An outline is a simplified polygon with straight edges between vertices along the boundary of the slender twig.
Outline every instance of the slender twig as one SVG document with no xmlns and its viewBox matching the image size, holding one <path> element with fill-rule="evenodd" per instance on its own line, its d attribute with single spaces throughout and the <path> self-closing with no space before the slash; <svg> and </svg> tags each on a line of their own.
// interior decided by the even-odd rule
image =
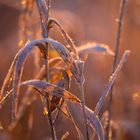
<svg viewBox="0 0 140 140">
<path fill-rule="evenodd" d="M 43 38 L 48 38 L 49 32 L 49 28 L 47 28 L 48 26 L 49 12 L 51 1 L 52 0 L 48 0 L 47 2 L 44 0 L 42 1 L 40 0 L 35 1 L 37 2 L 37 4 L 40 16 L 42 28 L 42 34 Z M 49 102 L 48 98 L 50 97 L 46 97 L 44 101 L 44 107 L 46 108 L 45 104 L 47 105 L 48 115 L 49 124 L 51 132 L 52 139 L 55 140 L 56 140 L 55 128 L 54 127 L 52 119 L 51 111 L 49 111 L 50 105 L 49 106 Z M 49 71 L 48 56 L 48 43 L 46 43 L 43 48 L 44 54 L 44 61 L 46 68 L 46 81 L 49 82 Z"/>
<path fill-rule="evenodd" d="M 112 73 L 114 72 L 117 64 L 118 58 L 120 47 L 120 42 L 122 27 L 122 22 L 124 13 L 125 7 L 127 0 L 121 0 L 120 4 L 120 8 L 118 22 L 118 29 L 116 39 L 115 54 L 113 65 Z M 112 99 L 113 87 L 114 87 L 113 85 L 110 92 L 109 101 L 109 105 L 108 109 L 109 113 L 108 124 L 107 129 L 106 140 L 109 140 L 110 123 L 111 118 L 112 114 Z"/>
</svg>

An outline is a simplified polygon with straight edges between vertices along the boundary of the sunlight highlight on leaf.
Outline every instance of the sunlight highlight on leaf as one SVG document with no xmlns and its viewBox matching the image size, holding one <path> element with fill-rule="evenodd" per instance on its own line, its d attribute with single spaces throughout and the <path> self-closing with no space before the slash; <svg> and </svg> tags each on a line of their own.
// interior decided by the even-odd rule
<svg viewBox="0 0 140 140">
<path fill-rule="evenodd" d="M 101 44 L 93 42 L 94 43 L 88 43 L 84 45 L 80 46 L 77 48 L 79 53 L 90 53 L 97 52 L 105 54 L 108 54 L 114 56 L 114 52 L 110 49 L 108 45 L 104 44 Z"/>
</svg>

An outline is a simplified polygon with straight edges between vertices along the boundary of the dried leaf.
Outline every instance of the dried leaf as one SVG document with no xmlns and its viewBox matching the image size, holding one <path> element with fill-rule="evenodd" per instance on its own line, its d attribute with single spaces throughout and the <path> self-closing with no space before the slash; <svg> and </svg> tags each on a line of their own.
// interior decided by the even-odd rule
<svg viewBox="0 0 140 140">
<path fill-rule="evenodd" d="M 51 112 L 55 110 L 59 104 L 61 99 L 61 97 L 56 96 L 52 96 L 51 102 L 50 109 L 49 109 Z M 65 83 L 64 80 L 60 80 L 57 84 L 58 87 L 63 88 L 64 88 Z"/>
<path fill-rule="evenodd" d="M 60 69 L 61 74 L 62 73 L 64 80 L 59 80 L 57 84 L 57 86 L 58 86 L 64 89 L 68 90 L 70 86 L 70 79 L 67 73 L 64 69 Z M 57 105 L 58 105 L 61 99 L 60 97 L 52 96 L 51 104 L 50 109 L 51 111 L 55 110 L 56 106 Z M 63 100 L 62 103 L 63 105 Z M 56 104 L 53 104 L 54 103 Z"/>
<path fill-rule="evenodd" d="M 75 45 L 73 41 L 66 31 L 64 29 L 57 19 L 54 18 L 50 18 L 48 22 L 48 26 L 49 26 L 54 23 L 60 30 L 62 34 L 62 35 L 68 44 L 69 45 L 70 45 L 72 50 L 74 53 L 74 57 L 77 59 L 79 59 L 78 53 Z"/>
<path fill-rule="evenodd" d="M 88 43 L 84 45 L 78 47 L 77 49 L 79 53 L 87 53 L 85 54 L 90 53 L 97 52 L 107 54 L 114 56 L 114 52 L 110 49 L 108 45 L 104 44 L 99 44 L 94 42 L 92 43 Z"/>
<path fill-rule="evenodd" d="M 100 120 L 96 114 L 91 110 L 87 107 L 86 108 L 86 114 L 88 119 L 90 123 L 93 128 L 94 130 L 95 128 L 95 131 L 99 139 L 100 140 L 104 140 L 105 139 L 105 135 L 103 127 Z"/>
<path fill-rule="evenodd" d="M 48 82 L 37 80 L 30 80 L 28 81 L 22 82 L 21 85 L 31 86 L 38 89 L 39 90 L 44 94 L 47 94 L 48 93 L 55 96 L 61 97 L 68 100 L 72 101 L 74 103 L 80 103 L 80 100 L 74 95 L 68 91 L 61 88 L 53 84 L 48 83 Z"/>
<path fill-rule="evenodd" d="M 33 49 L 35 46 L 39 46 L 40 49 L 42 45 L 43 46 L 44 43 L 48 43 L 52 45 L 57 51 L 69 68 L 74 75 L 77 80 L 78 81 L 82 80 L 80 78 L 79 72 L 78 74 L 78 69 L 75 63 L 75 61 L 69 51 L 60 43 L 51 39 L 43 39 L 41 40 L 34 40 L 30 42 L 27 43 L 24 48 L 20 48 L 22 49 L 18 52 L 18 58 L 16 62 L 15 67 L 13 83 L 13 99 L 14 101 L 13 106 L 14 112 L 13 116 L 15 116 L 17 109 L 17 104 L 19 92 L 19 84 L 21 80 L 23 66 L 25 61 L 27 57 Z"/>
</svg>

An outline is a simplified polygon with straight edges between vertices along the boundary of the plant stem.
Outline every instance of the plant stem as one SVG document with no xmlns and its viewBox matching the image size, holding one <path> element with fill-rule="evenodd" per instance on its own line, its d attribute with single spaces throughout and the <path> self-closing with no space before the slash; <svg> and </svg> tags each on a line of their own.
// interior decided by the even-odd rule
<svg viewBox="0 0 140 140">
<path fill-rule="evenodd" d="M 88 129 L 87 118 L 85 108 L 85 101 L 84 92 L 83 83 L 80 83 L 80 88 L 81 92 L 80 90 L 81 94 L 81 100 L 82 110 L 84 122 L 85 128 L 86 140 L 90 140 L 89 137 L 89 133 Z"/>
<path fill-rule="evenodd" d="M 37 0 L 37 4 L 40 16 L 41 23 L 42 29 L 42 37 L 44 38 L 48 38 L 49 34 L 49 28 L 47 28 L 48 26 L 49 12 L 51 0 L 47 0 L 47 2 L 44 0 L 43 1 Z M 53 124 L 52 117 L 51 113 L 49 109 L 50 107 L 49 103 L 49 99 L 48 98 L 50 97 L 46 97 L 44 101 L 44 107 L 45 109 L 47 105 L 48 114 L 48 118 L 51 134 L 52 140 L 56 140 L 56 136 L 55 129 Z M 46 81 L 49 82 L 49 71 L 48 56 L 48 51 L 49 51 L 48 47 L 48 43 L 46 43 L 43 48 L 44 54 L 43 58 L 44 57 L 45 68 L 46 74 Z"/>
<path fill-rule="evenodd" d="M 115 69 L 117 64 L 118 58 L 120 47 L 120 42 L 122 27 L 122 22 L 125 8 L 127 0 L 121 0 L 120 5 L 119 15 L 118 22 L 118 29 L 116 39 L 115 51 L 115 55 L 113 64 L 112 73 L 114 73 Z M 110 92 L 109 101 L 108 112 L 109 110 L 108 123 L 107 128 L 106 132 L 107 132 L 106 136 L 106 140 L 109 140 L 110 124 L 112 113 L 112 98 L 114 97 L 112 97 L 114 85 L 113 85 Z"/>
<path fill-rule="evenodd" d="M 83 86 L 85 81 L 84 74 L 83 75 L 84 66 L 84 62 L 80 60 L 79 60 L 77 64 L 78 64 L 79 71 L 80 75 L 80 79 L 79 83 L 80 87 L 81 100 L 82 110 L 84 122 L 85 128 L 85 132 L 86 140 L 89 140 L 89 134 L 88 125 L 86 113 L 85 104 L 84 88 Z"/>
</svg>

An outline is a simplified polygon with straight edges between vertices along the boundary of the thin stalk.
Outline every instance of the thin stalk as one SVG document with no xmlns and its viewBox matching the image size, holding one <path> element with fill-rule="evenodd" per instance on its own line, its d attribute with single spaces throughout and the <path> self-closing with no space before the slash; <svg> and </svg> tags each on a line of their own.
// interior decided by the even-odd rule
<svg viewBox="0 0 140 140">
<path fill-rule="evenodd" d="M 90 140 L 89 135 L 88 125 L 86 113 L 85 105 L 85 101 L 84 88 L 84 83 L 85 81 L 83 72 L 84 68 L 84 62 L 83 61 L 79 61 L 78 64 L 80 75 L 80 82 L 79 80 L 80 89 L 81 101 L 82 111 L 84 122 L 85 128 L 86 140 Z"/>
<path fill-rule="evenodd" d="M 38 9 L 40 17 L 42 29 L 42 37 L 44 38 L 48 38 L 49 34 L 49 28 L 47 28 L 48 26 L 49 13 L 51 1 L 52 0 L 48 0 L 47 2 L 44 0 L 42 1 L 40 0 L 35 1 L 37 2 Z M 48 98 L 50 97 L 46 97 L 44 101 L 44 107 L 46 108 L 47 105 L 48 115 L 48 119 L 51 132 L 52 140 L 56 140 L 56 135 L 55 130 L 52 119 L 51 111 L 49 110 L 50 106 L 49 104 L 49 100 Z M 46 81 L 49 82 L 49 70 L 48 55 L 48 51 L 49 51 L 48 47 L 48 43 L 45 43 L 43 47 L 44 54 L 43 58 L 44 57 L 45 68 L 46 74 Z"/>
<path fill-rule="evenodd" d="M 120 5 L 119 15 L 118 22 L 118 29 L 116 39 L 115 51 L 115 55 L 113 64 L 112 73 L 114 73 L 115 69 L 117 64 L 118 58 L 120 47 L 120 41 L 122 28 L 122 24 L 124 13 L 127 0 L 121 0 Z M 109 113 L 108 119 L 108 123 L 106 132 L 107 132 L 106 136 L 106 140 L 109 140 L 110 123 L 112 114 L 112 98 L 114 97 L 112 97 L 114 85 L 113 85 L 110 92 L 109 101 L 109 105 L 108 109 Z"/>
<path fill-rule="evenodd" d="M 83 83 L 80 83 L 80 88 L 81 96 L 81 100 L 82 110 L 84 122 L 85 128 L 86 140 L 91 140 L 89 138 L 89 134 L 88 127 L 87 118 L 85 108 L 85 101 L 84 92 Z"/>
</svg>

